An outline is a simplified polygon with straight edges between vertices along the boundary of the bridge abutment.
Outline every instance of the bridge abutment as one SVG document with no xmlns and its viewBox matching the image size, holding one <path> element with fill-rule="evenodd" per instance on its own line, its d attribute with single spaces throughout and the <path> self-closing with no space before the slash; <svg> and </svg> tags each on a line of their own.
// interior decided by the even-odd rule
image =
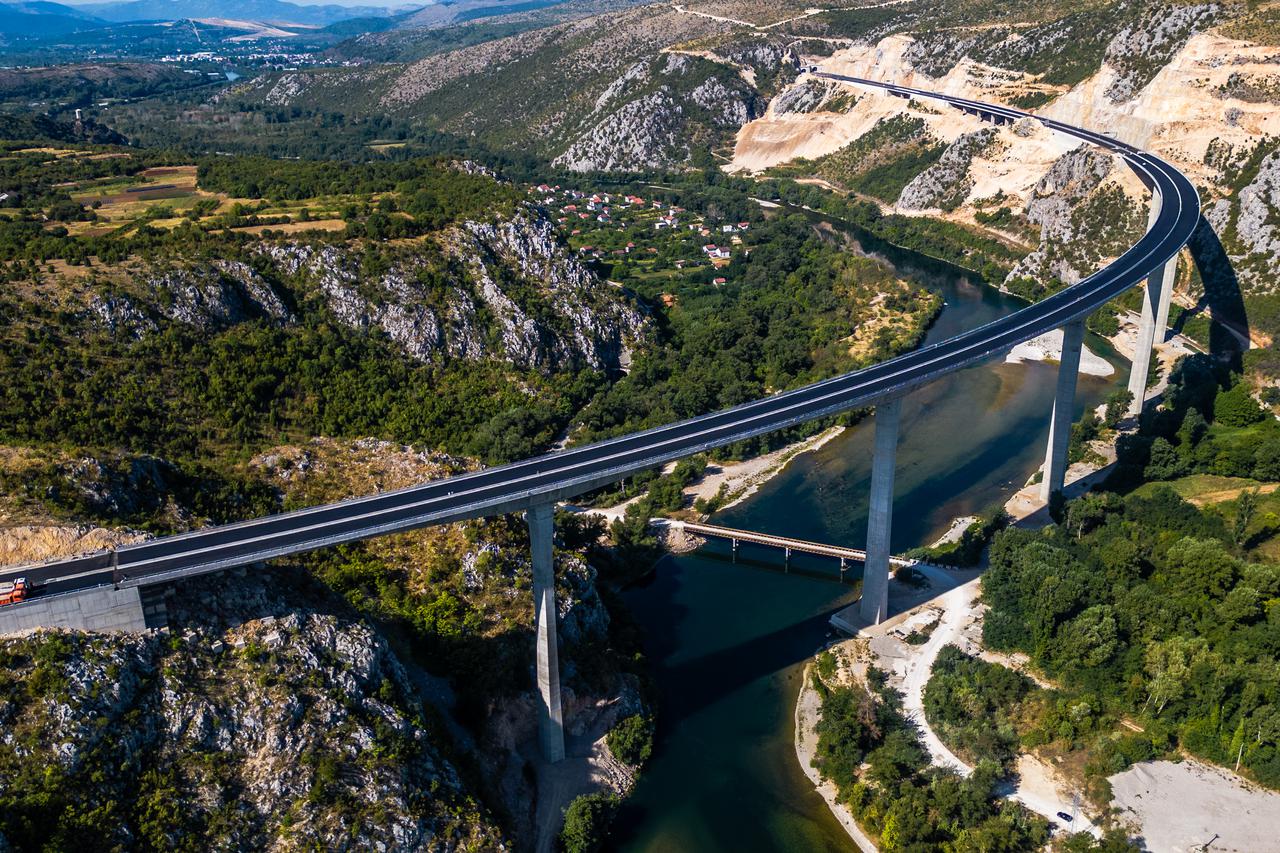
<svg viewBox="0 0 1280 853">
<path fill-rule="evenodd" d="M 151 627 L 148 623 L 139 589 L 135 587 L 119 589 L 100 587 L 70 593 L 41 597 L 0 608 L 0 635 L 22 633 L 41 628 L 58 628 L 81 631 L 104 632 L 142 632 Z"/>
<path fill-rule="evenodd" d="M 878 405 L 875 412 L 875 434 L 866 553 L 861 596 L 860 613 L 866 624 L 877 624 L 887 617 L 888 599 L 888 581 L 896 457 L 901 407 L 901 397 Z"/>
<path fill-rule="evenodd" d="M 548 503 L 533 506 L 525 512 L 531 544 L 534 606 L 536 674 L 539 697 L 539 737 L 543 756 L 549 763 L 555 763 L 565 758 L 565 747 L 558 661 L 553 542 L 554 530 L 554 504 Z"/>
<path fill-rule="evenodd" d="M 1041 499 L 1047 503 L 1054 493 L 1063 490 L 1068 462 L 1068 454 L 1074 401 L 1084 337 L 1085 325 L 1083 318 L 1063 326 L 1063 341 L 1042 482 L 1040 493 Z"/>
</svg>

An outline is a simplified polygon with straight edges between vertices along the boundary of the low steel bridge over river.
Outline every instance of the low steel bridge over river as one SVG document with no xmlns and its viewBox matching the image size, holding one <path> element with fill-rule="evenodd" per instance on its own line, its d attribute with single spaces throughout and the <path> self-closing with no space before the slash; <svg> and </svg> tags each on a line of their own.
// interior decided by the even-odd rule
<svg viewBox="0 0 1280 853">
<path fill-rule="evenodd" d="M 1003 106 L 838 74 L 818 73 L 824 80 L 887 91 L 898 97 L 934 100 L 993 123 L 1037 122 L 1052 131 L 1104 149 L 1120 157 L 1152 193 L 1148 229 L 1141 239 L 1112 263 L 1082 281 L 1016 313 L 943 341 L 867 368 L 714 413 L 636 433 L 406 489 L 150 540 L 109 552 L 0 571 L 0 581 L 25 577 L 38 593 L 32 600 L 0 608 L 0 633 L 45 625 L 90 628 L 141 628 L 145 624 L 141 588 L 357 540 L 466 519 L 524 511 L 531 535 L 541 742 L 546 758 L 557 762 L 564 754 L 556 633 L 553 564 L 553 508 L 559 502 L 678 459 L 844 411 L 875 406 L 875 440 L 861 614 L 869 625 L 886 617 L 895 460 L 902 396 L 942 376 L 1007 353 L 1012 347 L 1058 328 L 1065 332 L 1041 493 L 1045 499 L 1063 487 L 1072 409 L 1086 317 L 1114 297 L 1145 281 L 1146 295 L 1130 383 L 1136 412 L 1143 405 L 1152 346 L 1164 336 L 1177 255 L 1200 221 L 1199 197 L 1192 183 L 1167 161 L 1108 136 Z"/>
</svg>

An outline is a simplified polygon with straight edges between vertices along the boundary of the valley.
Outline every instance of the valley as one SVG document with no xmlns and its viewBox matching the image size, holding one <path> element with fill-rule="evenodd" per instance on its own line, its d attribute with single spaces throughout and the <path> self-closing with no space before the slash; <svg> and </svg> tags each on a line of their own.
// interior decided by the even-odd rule
<svg viewBox="0 0 1280 853">
<path fill-rule="evenodd" d="M 1022 109 L 1154 152 L 1191 178 L 1204 214 L 1171 273 L 1173 341 L 1152 359 L 1146 413 L 1121 386 L 1140 341 L 1144 288 L 1131 288 L 1092 314 L 1064 452 L 1094 488 L 1039 494 L 1063 333 L 913 390 L 904 400 L 891 553 L 913 553 L 967 592 L 917 633 L 834 639 L 827 617 L 860 601 L 862 577 L 840 586 L 817 557 L 785 565 L 690 541 L 673 555 L 649 519 L 671 515 L 868 549 L 879 416 L 857 407 L 639 472 L 578 494 L 549 521 L 550 611 L 539 611 L 541 534 L 518 513 L 449 523 L 276 559 L 143 592 L 149 630 L 120 634 L 51 630 L 0 639 L 0 849 L 112 849 L 755 850 L 862 849 L 1183 850 L 1206 825 L 1196 813 L 1164 834 L 1142 798 L 1191 782 L 1165 773 L 1170 761 L 1195 760 L 1271 803 L 1277 775 L 1277 415 L 1280 411 L 1278 210 L 1280 4 L 1265 0 L 996 4 L 981 0 L 790 2 L 466 2 L 392 8 L 142 1 L 112 4 L 8 3 L 0 25 L 0 552 L 13 567 L 420 485 L 695 418 L 876 365 L 1002 318 L 1085 280 L 1143 238 L 1152 195 L 1116 152 L 1074 141 L 1030 118 L 1006 123 L 823 75 L 846 75 Z M 533 651 L 550 612 L 568 756 L 547 761 L 545 659 Z M 890 584 L 889 605 L 905 610 L 945 589 L 906 571 Z M 809 767 L 796 763 L 796 725 L 807 728 Z M 1268 837 L 1270 816 L 1258 814 L 1241 837 Z M 1029 809 L 1003 795 L 1023 784 Z"/>
</svg>

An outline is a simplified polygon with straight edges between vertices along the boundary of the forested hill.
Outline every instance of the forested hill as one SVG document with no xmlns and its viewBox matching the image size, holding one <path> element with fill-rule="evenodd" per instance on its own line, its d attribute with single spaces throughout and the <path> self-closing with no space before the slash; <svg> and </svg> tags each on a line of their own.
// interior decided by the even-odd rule
<svg viewBox="0 0 1280 853">
<path fill-rule="evenodd" d="M 1181 751 L 1239 770 L 1267 787 L 1280 788 L 1280 556 L 1273 485 L 1280 477 L 1280 425 L 1209 359 L 1191 356 L 1176 369 L 1164 410 L 1152 413 L 1139 433 L 1121 439 L 1119 464 L 1105 491 L 1070 503 L 1046 531 L 1009 530 L 996 538 L 982 583 L 983 600 L 989 604 L 982 638 L 992 649 L 1024 651 L 1039 669 L 1066 685 L 1057 707 L 1082 708 L 1066 741 L 1089 748 L 1089 772 L 1096 782 L 1136 761 Z M 1122 735 L 1097 735 L 1103 716 L 1136 721 Z M 1060 737 L 1051 730 L 1040 742 Z"/>
</svg>

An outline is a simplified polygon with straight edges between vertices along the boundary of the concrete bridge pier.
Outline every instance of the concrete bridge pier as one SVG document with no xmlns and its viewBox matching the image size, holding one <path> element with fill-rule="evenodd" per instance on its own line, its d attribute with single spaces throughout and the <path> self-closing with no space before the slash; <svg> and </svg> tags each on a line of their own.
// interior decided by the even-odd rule
<svg viewBox="0 0 1280 853">
<path fill-rule="evenodd" d="M 866 553 L 861 597 L 860 614 L 866 624 L 878 624 L 886 618 L 888 605 L 888 583 L 896 454 L 900 419 L 901 397 L 878 405 L 875 412 L 875 434 Z"/>
<path fill-rule="evenodd" d="M 1161 292 L 1165 274 L 1161 271 L 1150 275 L 1145 288 L 1142 312 L 1129 381 L 1128 390 L 1133 395 L 1129 414 L 1140 415 L 1146 399 L 1147 381 L 1154 346 L 1157 341 L 1157 319 L 1160 313 Z M 1163 330 L 1158 336 L 1163 339 Z"/>
<path fill-rule="evenodd" d="M 1075 393 L 1084 338 L 1085 322 L 1081 319 L 1072 322 L 1063 327 L 1063 346 L 1060 360 L 1045 463 L 1040 493 L 1041 500 L 1047 503 L 1055 492 L 1061 491 L 1064 487 Z"/>
<path fill-rule="evenodd" d="M 553 503 L 537 504 L 526 511 L 526 522 L 529 529 L 531 542 L 536 650 L 536 674 L 540 700 L 539 715 L 539 735 L 543 756 L 549 763 L 555 763 L 565 758 L 565 747 L 558 659 L 553 544 L 554 529 L 553 525 L 554 507 Z"/>
<path fill-rule="evenodd" d="M 1177 259 L 1176 254 L 1159 270 L 1149 276 L 1144 292 L 1143 306 L 1128 389 L 1132 396 L 1129 414 L 1140 415 L 1144 406 L 1146 394 L 1146 381 L 1154 345 L 1163 342 L 1166 336 L 1172 291 L 1176 275 Z M 1158 195 L 1153 197 L 1148 220 L 1148 232 L 1154 227 L 1161 211 L 1162 201 Z"/>
<path fill-rule="evenodd" d="M 1162 279 L 1155 326 L 1154 343 L 1163 344 L 1167 338 L 1168 324 L 1172 293 L 1176 282 L 1177 262 L 1177 255 L 1164 265 L 1162 272 Z"/>
</svg>

